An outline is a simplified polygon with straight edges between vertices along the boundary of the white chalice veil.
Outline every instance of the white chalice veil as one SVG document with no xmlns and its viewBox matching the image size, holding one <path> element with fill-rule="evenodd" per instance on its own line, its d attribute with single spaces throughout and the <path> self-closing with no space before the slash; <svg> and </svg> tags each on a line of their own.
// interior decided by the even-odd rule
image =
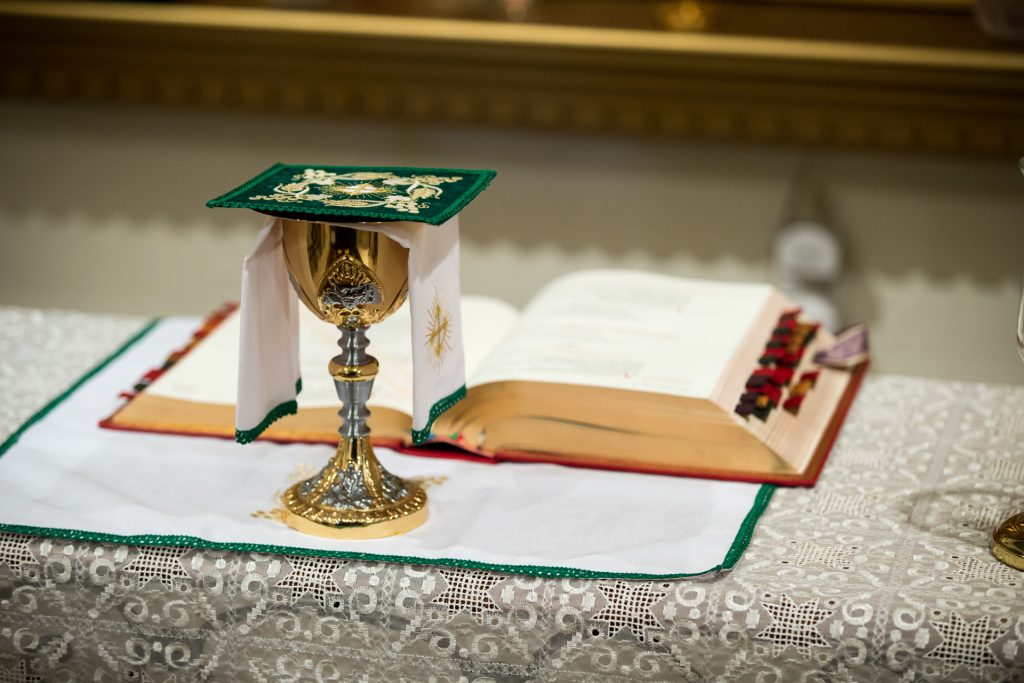
<svg viewBox="0 0 1024 683">
<path fill-rule="evenodd" d="M 332 224 L 364 230 L 378 231 L 409 249 L 409 302 L 411 315 L 413 372 L 413 443 L 426 441 L 435 418 L 465 395 L 465 376 L 460 303 L 458 216 L 438 226 L 414 222 Z M 282 220 L 269 219 L 243 263 L 240 321 L 241 325 L 236 423 L 236 440 L 245 443 L 253 440 L 277 418 L 297 412 L 296 396 L 302 385 L 299 374 L 298 313 L 299 302 L 288 278 L 282 246 Z"/>
</svg>

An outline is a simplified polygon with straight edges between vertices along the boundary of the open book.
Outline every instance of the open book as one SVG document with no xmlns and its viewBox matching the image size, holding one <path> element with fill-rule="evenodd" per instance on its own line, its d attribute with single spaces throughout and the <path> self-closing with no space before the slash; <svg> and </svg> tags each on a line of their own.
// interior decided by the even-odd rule
<svg viewBox="0 0 1024 683">
<path fill-rule="evenodd" d="M 412 450 L 431 455 L 454 449 L 479 457 L 791 484 L 813 484 L 837 433 L 863 373 L 815 366 L 814 353 L 831 345 L 833 336 L 800 317 L 792 303 L 770 285 L 700 281 L 639 272 L 605 270 L 574 273 L 550 283 L 520 312 L 498 299 L 468 296 L 462 301 L 468 396 L 435 421 L 433 442 Z M 110 428 L 233 437 L 239 325 L 237 312 L 227 316 L 193 348 L 103 423 Z M 303 309 L 300 327 L 303 390 L 298 397 L 299 411 L 272 424 L 262 438 L 283 441 L 336 443 L 340 404 L 325 366 L 337 350 L 338 331 Z M 412 411 L 410 325 L 405 309 L 370 329 L 370 353 L 381 361 L 370 402 L 374 443 L 408 448 Z"/>
</svg>

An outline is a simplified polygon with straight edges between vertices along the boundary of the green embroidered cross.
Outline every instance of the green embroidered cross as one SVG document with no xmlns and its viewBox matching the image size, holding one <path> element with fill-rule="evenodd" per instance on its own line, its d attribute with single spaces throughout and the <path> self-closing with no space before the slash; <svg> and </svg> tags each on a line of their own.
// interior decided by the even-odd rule
<svg viewBox="0 0 1024 683">
<path fill-rule="evenodd" d="M 271 215 L 302 220 L 342 222 L 383 221 L 413 221 L 440 225 L 455 215 L 487 187 L 496 172 L 489 170 L 441 169 L 427 168 L 295 165 L 278 164 L 224 195 L 206 202 L 208 207 L 248 208 Z"/>
</svg>

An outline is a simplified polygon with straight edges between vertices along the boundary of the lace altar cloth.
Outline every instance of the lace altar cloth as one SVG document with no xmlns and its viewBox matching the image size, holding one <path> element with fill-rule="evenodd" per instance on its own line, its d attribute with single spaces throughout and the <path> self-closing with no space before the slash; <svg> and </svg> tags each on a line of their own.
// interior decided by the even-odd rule
<svg viewBox="0 0 1024 683">
<path fill-rule="evenodd" d="M 0 532 L 0 681 L 413 681 L 510 683 L 524 681 L 861 681 L 1024 681 L 1024 575 L 998 563 L 987 553 L 989 534 L 1001 518 L 1024 508 L 1024 388 L 873 376 L 865 384 L 817 488 L 779 490 L 759 524 L 749 548 L 731 573 L 708 581 L 628 581 L 548 580 L 480 571 L 303 557 L 68 541 Z M 138 319 L 0 308 L 0 441 L 141 326 Z"/>
</svg>

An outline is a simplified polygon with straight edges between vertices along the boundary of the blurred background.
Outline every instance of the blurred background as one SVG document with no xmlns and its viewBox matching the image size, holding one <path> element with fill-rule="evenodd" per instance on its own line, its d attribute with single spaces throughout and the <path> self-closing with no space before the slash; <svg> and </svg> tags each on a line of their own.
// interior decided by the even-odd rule
<svg viewBox="0 0 1024 683">
<path fill-rule="evenodd" d="M 1024 384 L 1013 341 L 1024 270 L 1024 181 L 1017 166 L 1024 149 L 1024 2 L 953 0 L 782 0 L 647 2 L 636 0 L 398 0 L 383 2 L 97 3 L 0 2 L 0 304 L 142 315 L 203 314 L 238 296 L 241 261 L 262 221 L 254 213 L 205 209 L 203 203 L 276 162 L 494 168 L 499 174 L 489 190 L 463 213 L 463 289 L 524 305 L 540 287 L 562 273 L 588 267 L 638 268 L 694 277 L 776 281 L 835 328 L 865 320 L 871 327 L 875 372 Z"/>
</svg>

